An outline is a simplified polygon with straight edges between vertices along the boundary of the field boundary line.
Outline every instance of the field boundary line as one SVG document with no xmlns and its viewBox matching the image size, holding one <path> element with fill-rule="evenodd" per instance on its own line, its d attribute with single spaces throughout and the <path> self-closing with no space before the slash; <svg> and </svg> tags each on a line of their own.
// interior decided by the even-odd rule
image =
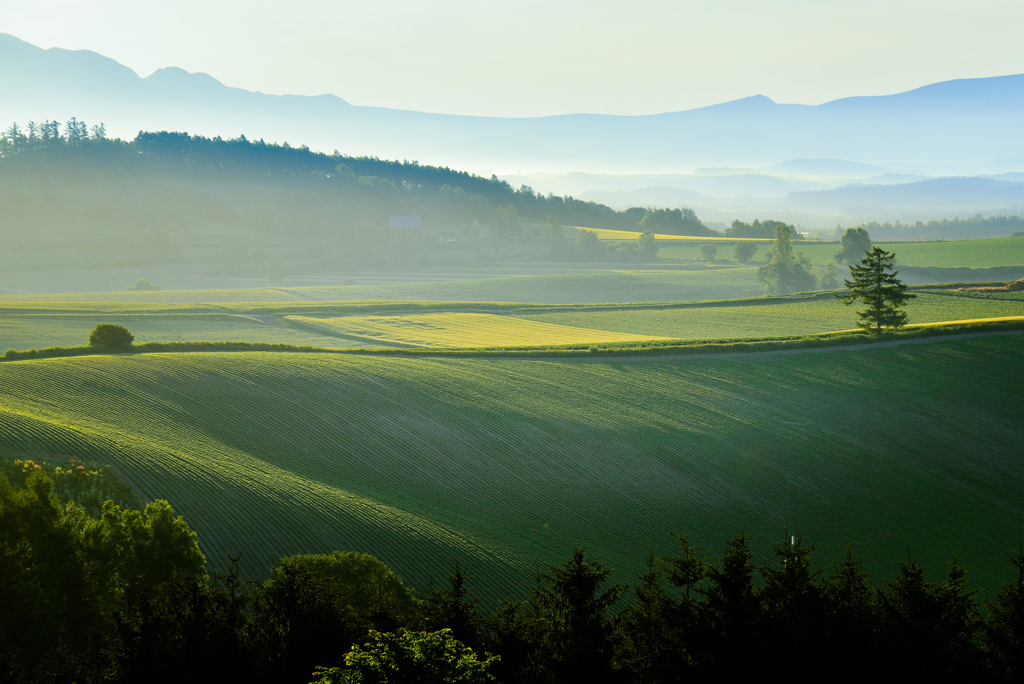
<svg viewBox="0 0 1024 684">
<path fill-rule="evenodd" d="M 970 338 L 1005 335 L 1024 335 L 1024 330 L 1008 330 L 1006 331 L 985 331 L 944 335 L 936 335 L 918 338 L 891 340 L 884 340 L 846 345 L 824 346 L 754 351 L 720 352 L 702 352 L 658 355 L 652 354 L 620 355 L 604 357 L 563 357 L 570 360 L 587 362 L 604 361 L 611 359 L 641 360 L 650 361 L 692 359 L 754 357 L 803 353 L 816 353 L 838 351 L 864 350 L 913 344 L 921 344 Z"/>
</svg>

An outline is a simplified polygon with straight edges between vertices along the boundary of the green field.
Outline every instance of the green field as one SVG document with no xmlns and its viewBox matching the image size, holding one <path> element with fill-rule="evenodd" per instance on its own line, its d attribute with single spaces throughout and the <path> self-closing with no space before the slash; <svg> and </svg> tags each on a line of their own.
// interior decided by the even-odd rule
<svg viewBox="0 0 1024 684">
<path fill-rule="evenodd" d="M 765 297 L 734 301 L 668 305 L 562 306 L 428 302 L 243 302 L 202 305 L 85 303 L 9 303 L 0 310 L 0 351 L 83 345 L 96 323 L 115 323 L 130 328 L 138 342 L 220 342 L 239 341 L 319 347 L 324 349 L 394 347 L 509 347 L 626 342 L 651 339 L 727 340 L 808 335 L 856 328 L 856 307 L 847 307 L 828 293 L 809 298 Z M 1024 315 L 1024 292 L 985 293 L 922 288 L 906 308 L 912 324 Z"/>
<path fill-rule="evenodd" d="M 166 498 L 193 524 L 214 567 L 224 568 L 229 554 L 241 552 L 246 572 L 262 574 L 268 562 L 284 554 L 346 549 L 370 552 L 392 565 L 417 588 L 461 559 L 477 586 L 499 599 L 525 587 L 541 564 L 562 562 L 574 545 L 585 544 L 629 582 L 648 549 L 671 551 L 669 531 L 686 533 L 716 556 L 726 540 L 745 528 L 761 551 L 796 529 L 819 545 L 819 563 L 831 563 L 850 542 L 872 571 L 886 577 L 910 549 L 935 573 L 955 550 L 970 567 L 977 586 L 990 587 L 1008 577 L 1008 562 L 1024 529 L 1024 465 L 1020 461 L 1024 335 L 1001 335 L 897 346 L 687 359 L 518 360 L 424 359 L 245 353 L 107 356 L 0 363 L 0 450 L 37 459 L 82 456 L 114 465 L 147 498 Z"/>
<path fill-rule="evenodd" d="M 348 549 L 376 554 L 420 589 L 460 559 L 474 584 L 496 601 L 523 590 L 543 565 L 561 562 L 581 543 L 631 582 L 648 549 L 671 552 L 670 531 L 685 533 L 715 556 L 727 540 L 746 528 L 762 555 L 789 530 L 817 542 L 821 564 L 838 558 L 848 542 L 883 579 L 906 554 L 907 545 L 936 574 L 954 550 L 970 565 L 977 586 L 993 587 L 1008 577 L 1007 559 L 1024 531 L 1024 466 L 1017 458 L 1024 435 L 1021 421 L 1024 335 L 1004 335 L 906 345 L 713 356 L 561 359 L 438 358 L 291 353 L 174 353 L 58 358 L 0 363 L 0 453 L 59 461 L 76 456 L 114 465 L 146 499 L 167 498 L 196 528 L 214 568 L 225 570 L 229 554 L 241 553 L 244 572 L 259 577 L 270 562 L 286 554 Z M 0 350 L 83 345 L 96 323 L 119 323 L 133 330 L 137 342 L 240 341 L 337 348 L 449 348 L 613 343 L 656 338 L 715 341 L 810 335 L 855 327 L 855 311 L 828 295 L 758 298 L 754 267 L 706 267 L 664 262 L 650 268 L 535 264 L 509 270 L 363 275 L 330 285 L 222 290 L 87 293 L 0 297 Z M 907 308 L 911 323 L 1024 316 L 1024 293 L 975 293 L 923 287 Z M 989 267 L 1024 263 L 1014 240 L 891 245 L 905 265 Z M 828 261 L 837 245 L 802 245 L 816 261 Z"/>
<path fill-rule="evenodd" d="M 336 337 L 283 327 L 273 316 L 259 317 L 222 314 L 166 314 L 132 315 L 103 314 L 91 315 L 33 315 L 0 315 L 0 350 L 43 348 L 57 346 L 74 346 L 85 344 L 92 329 L 99 323 L 112 323 L 125 326 L 133 332 L 137 344 L 154 341 L 162 342 L 229 341 L 255 341 L 279 344 L 304 345 L 328 348 L 357 346 L 364 347 L 375 345 L 369 340 L 359 344 L 344 343 Z"/>
<path fill-rule="evenodd" d="M 1007 266 L 1024 266 L 1024 238 L 993 238 L 988 239 L 949 241 L 921 242 L 876 243 L 879 247 L 896 254 L 898 265 L 921 267 L 956 268 L 989 268 Z M 833 242 L 794 242 L 794 251 L 803 252 L 813 263 L 824 264 L 831 262 L 834 254 L 840 250 L 839 241 Z M 659 244 L 658 257 L 699 260 L 700 244 L 676 244 Z M 718 245 L 717 260 L 724 262 L 733 260 L 733 248 L 729 245 Z M 755 258 L 758 263 L 767 259 L 771 249 L 771 242 L 761 244 Z"/>
<path fill-rule="evenodd" d="M 566 273 L 555 266 L 531 268 L 532 274 L 500 277 L 468 277 L 464 274 L 450 274 L 451 280 L 441 280 L 334 286 L 300 287 L 290 286 L 276 289 L 234 290 L 196 290 L 140 292 L 80 293 L 53 295 L 0 296 L 0 303 L 44 301 L 65 302 L 211 302 L 407 300 L 546 303 L 553 304 L 705 300 L 751 296 L 761 293 L 754 280 L 754 269 L 744 268 L 681 270 L 677 267 L 646 270 L 610 269 Z"/>
<path fill-rule="evenodd" d="M 608 310 L 595 307 L 547 312 L 524 311 L 513 315 L 535 321 L 606 330 L 641 336 L 659 336 L 672 339 L 711 340 L 805 335 L 857 328 L 856 306 L 847 306 L 828 294 L 810 300 L 770 298 L 740 302 L 665 308 L 640 308 Z M 924 290 L 905 307 L 912 323 L 920 323 L 1024 315 L 1024 293 L 977 293 Z"/>
</svg>

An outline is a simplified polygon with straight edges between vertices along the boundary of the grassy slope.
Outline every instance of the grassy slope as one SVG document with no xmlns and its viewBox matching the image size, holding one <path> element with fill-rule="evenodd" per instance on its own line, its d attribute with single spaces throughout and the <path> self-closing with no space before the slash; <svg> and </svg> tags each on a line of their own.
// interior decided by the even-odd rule
<svg viewBox="0 0 1024 684">
<path fill-rule="evenodd" d="M 797 529 L 820 546 L 819 562 L 831 562 L 849 542 L 873 570 L 886 576 L 905 555 L 907 542 L 931 571 L 938 571 L 954 549 L 974 570 L 974 581 L 985 587 L 1001 581 L 1024 524 L 1024 466 L 1020 460 L 1024 336 L 1014 335 L 882 348 L 706 359 L 561 361 L 423 359 L 239 353 L 57 359 L 0 364 L 0 450 L 88 455 L 115 464 L 149 497 L 167 497 L 192 523 L 216 566 L 239 549 L 250 573 L 284 553 L 349 548 L 375 553 L 421 588 L 430 572 L 440 577 L 459 556 L 479 588 L 493 588 L 499 599 L 528 582 L 537 563 L 561 562 L 573 545 L 585 543 L 629 582 L 648 548 L 669 551 L 668 530 L 687 533 L 717 556 L 724 541 L 745 527 L 761 548 Z"/>
</svg>

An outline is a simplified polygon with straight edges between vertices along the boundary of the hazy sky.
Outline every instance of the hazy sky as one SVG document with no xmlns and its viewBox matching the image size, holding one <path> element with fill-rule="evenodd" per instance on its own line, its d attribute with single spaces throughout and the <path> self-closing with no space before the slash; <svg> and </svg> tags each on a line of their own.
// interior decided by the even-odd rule
<svg viewBox="0 0 1024 684">
<path fill-rule="evenodd" d="M 582 112 L 641 114 L 687 109 L 757 94 L 782 102 L 815 104 L 844 96 L 888 94 L 948 79 L 1024 73 L 1024 0 L 747 0 L 433 0 L 293 0 L 288 3 L 226 0 L 0 0 L 0 30 L 39 46 L 94 50 L 146 75 L 165 65 L 204 72 L 231 86 L 277 94 L 335 94 L 352 103 L 436 112 L 507 116 L 528 116 Z"/>
</svg>

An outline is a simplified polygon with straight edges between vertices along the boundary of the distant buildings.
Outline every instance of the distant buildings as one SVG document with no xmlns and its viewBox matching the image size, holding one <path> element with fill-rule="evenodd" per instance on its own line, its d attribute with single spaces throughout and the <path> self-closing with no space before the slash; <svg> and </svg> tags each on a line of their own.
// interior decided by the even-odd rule
<svg viewBox="0 0 1024 684">
<path fill-rule="evenodd" d="M 421 218 L 415 214 L 411 216 L 391 216 L 389 220 L 387 229 L 389 240 L 403 240 L 421 238 L 423 237 L 423 226 Z"/>
</svg>

